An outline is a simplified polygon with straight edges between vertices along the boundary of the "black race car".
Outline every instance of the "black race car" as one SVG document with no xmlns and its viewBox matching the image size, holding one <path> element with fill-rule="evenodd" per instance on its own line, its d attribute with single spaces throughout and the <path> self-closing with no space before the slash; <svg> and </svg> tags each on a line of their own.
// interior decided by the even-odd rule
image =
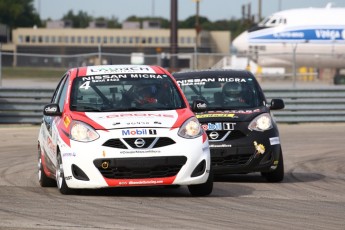
<svg viewBox="0 0 345 230">
<path fill-rule="evenodd" d="M 203 100 L 206 104 L 207 108 L 206 112 L 196 114 L 204 130 L 207 132 L 210 144 L 212 168 L 215 174 L 232 174 L 259 172 L 268 182 L 279 182 L 283 180 L 284 176 L 284 167 L 282 150 L 277 126 L 272 115 L 271 110 L 278 110 L 284 108 L 284 103 L 282 99 L 274 99 L 268 104 L 262 90 L 257 81 L 252 73 L 248 71 L 230 70 L 201 70 L 195 71 L 172 73 L 190 103 L 196 100 Z"/>
</svg>

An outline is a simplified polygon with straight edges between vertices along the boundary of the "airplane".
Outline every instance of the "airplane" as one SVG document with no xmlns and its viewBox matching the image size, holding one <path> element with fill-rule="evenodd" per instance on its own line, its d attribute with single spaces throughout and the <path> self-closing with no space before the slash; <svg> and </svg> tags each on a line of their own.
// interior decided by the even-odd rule
<svg viewBox="0 0 345 230">
<path fill-rule="evenodd" d="M 334 8 L 330 2 L 325 8 L 303 8 L 286 10 L 278 12 L 266 18 L 256 26 L 244 32 L 234 39 L 232 45 L 237 51 L 237 55 L 250 57 L 263 67 L 292 67 L 294 62 L 296 68 L 300 67 L 329 68 L 335 69 L 339 72 L 340 69 L 345 68 L 345 8 Z"/>
</svg>

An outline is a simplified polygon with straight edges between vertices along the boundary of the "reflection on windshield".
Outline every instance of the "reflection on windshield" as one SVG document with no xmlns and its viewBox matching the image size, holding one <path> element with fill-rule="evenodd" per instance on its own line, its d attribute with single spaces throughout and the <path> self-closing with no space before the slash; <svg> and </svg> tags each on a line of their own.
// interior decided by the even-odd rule
<svg viewBox="0 0 345 230">
<path fill-rule="evenodd" d="M 185 108 L 185 105 L 175 85 L 169 77 L 165 75 L 152 74 L 139 78 L 142 75 L 134 74 L 120 74 L 122 75 L 89 76 L 79 77 L 74 80 L 71 93 L 71 98 L 70 109 L 74 111 L 87 112 L 99 112 L 122 111 L 137 111 L 166 110 L 171 110 Z"/>
</svg>

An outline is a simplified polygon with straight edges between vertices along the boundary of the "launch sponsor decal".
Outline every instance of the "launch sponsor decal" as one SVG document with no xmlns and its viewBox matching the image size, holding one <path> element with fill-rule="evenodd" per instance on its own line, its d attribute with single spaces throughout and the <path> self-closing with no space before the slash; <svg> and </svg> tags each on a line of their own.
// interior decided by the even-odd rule
<svg viewBox="0 0 345 230">
<path fill-rule="evenodd" d="M 137 65 L 139 66 L 132 65 L 134 66 L 130 66 L 122 65 L 124 66 L 119 65 L 117 66 L 91 66 L 87 68 L 86 75 L 108 74 L 130 73 L 155 73 L 155 72 L 151 67 L 147 66 L 143 66 Z"/>
</svg>

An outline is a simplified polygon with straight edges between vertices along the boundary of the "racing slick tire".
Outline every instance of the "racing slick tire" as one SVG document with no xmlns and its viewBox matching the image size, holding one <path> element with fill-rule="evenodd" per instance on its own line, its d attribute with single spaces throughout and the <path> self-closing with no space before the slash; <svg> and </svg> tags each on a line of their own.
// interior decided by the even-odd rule
<svg viewBox="0 0 345 230">
<path fill-rule="evenodd" d="M 213 174 L 213 170 L 210 170 L 209 176 L 206 182 L 202 184 L 190 185 L 189 184 L 188 189 L 192 196 L 205 196 L 210 195 L 213 189 L 213 181 L 214 177 Z"/>
<path fill-rule="evenodd" d="M 268 172 L 261 172 L 261 175 L 269 182 L 273 182 L 271 183 L 277 182 L 281 182 L 284 178 L 284 167 L 282 151 L 280 148 L 279 159 L 277 167 L 274 171 Z"/>
<path fill-rule="evenodd" d="M 56 186 L 56 182 L 55 180 L 50 178 L 45 174 L 42 163 L 42 158 L 40 145 L 38 143 L 38 180 L 41 187 L 54 187 Z"/>
<path fill-rule="evenodd" d="M 68 195 L 76 194 L 77 192 L 76 190 L 72 189 L 69 188 L 66 183 L 64 175 L 63 166 L 61 155 L 58 151 L 57 158 L 56 176 L 56 178 L 57 186 L 61 194 Z"/>
</svg>

